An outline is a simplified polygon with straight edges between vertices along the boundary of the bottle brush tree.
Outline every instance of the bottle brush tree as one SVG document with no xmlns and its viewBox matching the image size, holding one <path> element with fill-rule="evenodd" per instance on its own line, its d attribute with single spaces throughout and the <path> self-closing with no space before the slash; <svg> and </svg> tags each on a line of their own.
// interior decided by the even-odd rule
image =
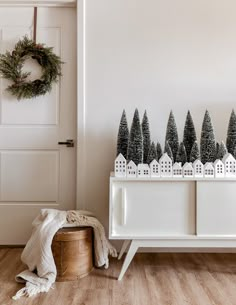
<svg viewBox="0 0 236 305">
<path fill-rule="evenodd" d="M 168 154 L 167 155 L 171 158 L 172 162 L 173 163 L 174 163 L 173 154 L 170 146 L 168 142 L 169 141 L 166 141 L 165 146 L 164 152 Z"/>
<path fill-rule="evenodd" d="M 195 141 L 197 140 L 196 133 L 192 117 L 190 111 L 188 111 L 186 118 L 184 129 L 183 142 L 186 150 L 187 158 L 188 163 L 190 160 L 190 155 L 192 147 Z"/>
<path fill-rule="evenodd" d="M 234 110 L 232 110 L 228 126 L 227 134 L 226 145 L 229 153 L 231 153 L 235 158 L 234 152 L 236 145 L 236 116 Z"/>
<path fill-rule="evenodd" d="M 166 135 L 165 140 L 166 143 L 167 141 L 171 149 L 173 156 L 173 158 L 174 162 L 175 162 L 178 149 L 179 145 L 178 135 L 177 128 L 175 121 L 175 119 L 172 111 L 171 110 L 169 117 L 167 125 Z"/>
<path fill-rule="evenodd" d="M 118 156 L 120 152 L 126 159 L 127 157 L 127 152 L 129 135 L 129 131 L 127 122 L 126 113 L 124 109 L 121 117 L 120 122 L 117 139 L 117 156 Z"/>
<path fill-rule="evenodd" d="M 215 158 L 216 160 L 218 155 L 219 149 L 220 144 L 218 142 L 217 141 L 216 144 L 216 158 Z"/>
<path fill-rule="evenodd" d="M 132 123 L 130 131 L 128 143 L 127 158 L 128 161 L 132 160 L 136 165 L 143 163 L 143 139 L 142 132 L 138 110 L 136 109 L 134 114 Z"/>
<path fill-rule="evenodd" d="M 146 110 L 145 110 L 142 122 L 142 126 L 143 142 L 143 162 L 146 163 L 147 163 L 147 159 L 149 152 L 151 144 L 150 130 L 149 127 L 149 121 L 148 119 Z"/>
<path fill-rule="evenodd" d="M 179 146 L 176 158 L 176 162 L 181 162 L 182 166 L 183 165 L 187 162 L 187 156 L 185 146 L 183 142 L 181 142 Z"/>
<path fill-rule="evenodd" d="M 206 110 L 202 126 L 201 137 L 200 144 L 200 148 L 201 160 L 204 165 L 207 162 L 213 162 L 215 161 L 216 151 L 216 144 L 213 126 L 211 120 L 210 116 L 208 111 Z"/>
<path fill-rule="evenodd" d="M 162 150 L 161 146 L 159 142 L 157 142 L 156 149 L 157 155 L 156 159 L 159 160 L 161 157 L 163 153 Z"/>
<path fill-rule="evenodd" d="M 192 162 L 192 164 L 195 160 L 200 159 L 200 155 L 199 148 L 196 140 L 193 144 L 190 155 L 190 162 Z"/>
<path fill-rule="evenodd" d="M 157 160 L 157 154 L 156 147 L 154 142 L 152 142 L 149 150 L 148 156 L 146 162 L 148 164 L 150 164 L 154 159 Z"/>
<path fill-rule="evenodd" d="M 229 152 L 228 151 L 224 142 L 222 140 L 221 143 L 220 142 L 218 152 L 216 158 L 217 159 L 218 159 L 222 160 L 225 154 Z"/>
</svg>

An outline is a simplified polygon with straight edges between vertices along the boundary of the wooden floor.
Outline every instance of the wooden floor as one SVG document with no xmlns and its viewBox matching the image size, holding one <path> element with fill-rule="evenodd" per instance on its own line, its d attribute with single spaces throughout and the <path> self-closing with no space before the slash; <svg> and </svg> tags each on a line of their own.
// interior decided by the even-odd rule
<svg viewBox="0 0 236 305">
<path fill-rule="evenodd" d="M 23 305 L 109 305 L 201 305 L 236 305 L 236 254 L 162 254 L 136 254 L 136 255 L 122 281 L 118 283 L 117 279 L 122 262 L 111 258 L 110 264 L 110 268 L 106 270 L 95 269 L 90 275 L 80 280 L 71 282 L 56 283 L 50 291 L 31 298 L 23 298 L 15 302 L 11 298 L 22 285 L 15 282 L 14 276 L 25 268 L 20 261 L 20 256 L 22 249 L 0 249 L 0 305 L 16 304 Z"/>
</svg>

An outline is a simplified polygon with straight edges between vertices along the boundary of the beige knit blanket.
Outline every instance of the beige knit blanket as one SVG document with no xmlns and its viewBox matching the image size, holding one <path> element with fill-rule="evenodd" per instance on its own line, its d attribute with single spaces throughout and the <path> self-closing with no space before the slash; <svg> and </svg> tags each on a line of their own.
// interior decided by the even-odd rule
<svg viewBox="0 0 236 305">
<path fill-rule="evenodd" d="M 95 265 L 99 267 L 103 266 L 108 269 L 109 263 L 108 255 L 115 257 L 118 255 L 115 249 L 106 238 L 104 229 L 100 222 L 94 217 L 84 215 L 84 211 L 62 211 L 51 209 L 43 209 L 41 212 L 32 223 L 33 229 L 32 234 L 23 251 L 21 256 L 22 262 L 28 266 L 28 270 L 22 272 L 16 276 L 16 281 L 23 283 L 25 283 L 25 287 L 19 290 L 13 298 L 14 300 L 18 299 L 22 296 L 29 296 L 29 297 L 41 292 L 47 292 L 55 281 L 57 272 L 53 257 L 51 248 L 52 240 L 56 232 L 61 228 L 69 224 L 76 226 L 91 226 L 94 231 L 94 243 Z"/>
</svg>

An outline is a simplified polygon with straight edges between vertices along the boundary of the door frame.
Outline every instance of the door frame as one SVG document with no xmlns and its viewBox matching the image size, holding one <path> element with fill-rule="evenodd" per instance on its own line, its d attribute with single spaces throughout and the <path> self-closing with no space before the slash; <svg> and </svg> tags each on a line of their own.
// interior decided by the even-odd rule
<svg viewBox="0 0 236 305">
<path fill-rule="evenodd" d="M 86 165 L 87 161 L 86 152 L 87 151 L 86 146 L 86 94 L 86 73 L 85 69 L 86 57 L 86 46 L 85 42 L 86 30 L 86 0 L 77 0 L 77 142 L 77 167 L 76 198 L 76 209 L 86 209 L 85 187 Z"/>
</svg>

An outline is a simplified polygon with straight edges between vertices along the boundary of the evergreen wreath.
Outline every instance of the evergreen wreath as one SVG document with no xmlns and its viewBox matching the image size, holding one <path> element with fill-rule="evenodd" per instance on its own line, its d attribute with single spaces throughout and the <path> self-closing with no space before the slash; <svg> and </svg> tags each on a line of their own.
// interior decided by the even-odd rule
<svg viewBox="0 0 236 305">
<path fill-rule="evenodd" d="M 15 46 L 14 50 L 11 52 L 7 51 L 5 54 L 0 54 L 0 72 L 3 77 L 13 82 L 13 84 L 9 85 L 6 90 L 12 94 L 12 95 L 16 96 L 18 100 L 24 99 L 28 99 L 36 97 L 42 95 L 44 95 L 52 90 L 52 84 L 58 81 L 58 77 L 62 75 L 61 72 L 61 64 L 63 63 L 60 58 L 60 57 L 53 53 L 53 47 L 47 47 L 43 44 L 39 44 L 25 36 L 20 40 L 19 40 Z M 25 61 L 30 58 L 35 59 L 42 68 L 42 74 L 41 78 L 32 81 L 28 81 L 27 78 L 31 73 L 29 72 L 23 72 L 22 69 Z"/>
</svg>

